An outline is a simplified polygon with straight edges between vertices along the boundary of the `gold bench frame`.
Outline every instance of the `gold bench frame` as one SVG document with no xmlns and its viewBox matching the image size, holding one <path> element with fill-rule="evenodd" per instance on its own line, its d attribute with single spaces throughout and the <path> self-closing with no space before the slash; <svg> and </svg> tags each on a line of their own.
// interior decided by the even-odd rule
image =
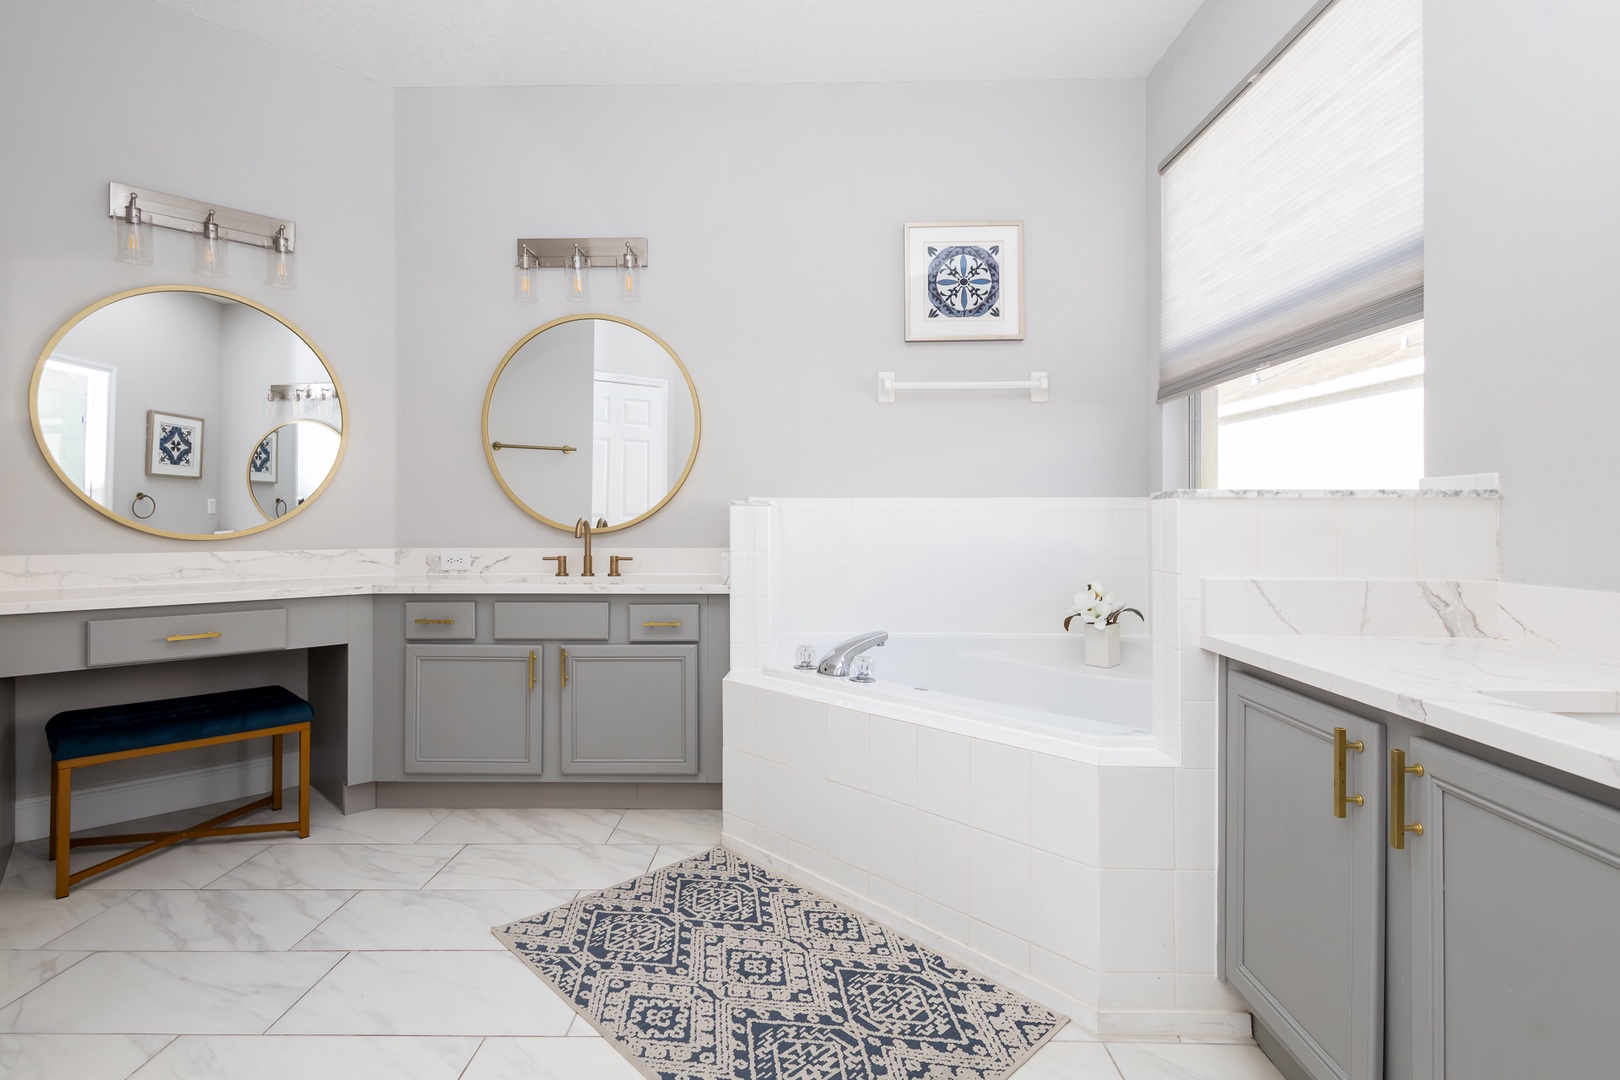
<svg viewBox="0 0 1620 1080">
<path fill-rule="evenodd" d="M 182 840 L 205 837 L 295 831 L 301 839 L 310 836 L 310 721 L 231 734 L 56 761 L 52 770 L 49 857 L 56 862 L 56 898 L 66 898 L 72 885 Z M 272 793 L 191 827 L 174 832 L 141 833 L 72 838 L 70 824 L 72 770 L 91 765 L 264 737 L 272 739 Z M 298 820 L 222 827 L 223 823 L 262 807 L 280 810 L 283 804 L 283 738 L 291 733 L 299 736 Z M 72 847 L 124 843 L 145 840 L 149 843 L 76 872 L 70 872 L 69 854 Z"/>
</svg>

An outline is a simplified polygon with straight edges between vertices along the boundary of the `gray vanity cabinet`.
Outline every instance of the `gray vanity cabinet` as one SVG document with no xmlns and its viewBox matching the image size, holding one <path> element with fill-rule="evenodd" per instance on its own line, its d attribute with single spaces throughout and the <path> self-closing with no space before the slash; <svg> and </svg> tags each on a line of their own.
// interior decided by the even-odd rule
<svg viewBox="0 0 1620 1080">
<path fill-rule="evenodd" d="M 1383 1075 L 1384 913 L 1384 725 L 1234 672 L 1228 679 L 1224 770 L 1226 847 L 1224 951 L 1226 977 L 1265 1025 L 1315 1080 L 1376 1080 Z M 1347 747 L 1343 750 L 1345 817 L 1336 816 L 1336 728 L 1344 728 Z"/>
<path fill-rule="evenodd" d="M 1620 994 L 1620 812 L 1429 740 L 1413 738 L 1408 763 L 1423 766 L 1424 776 L 1409 781 L 1408 820 L 1423 823 L 1423 835 L 1408 839 L 1412 876 L 1416 1080 L 1523 1080 L 1528 1077 L 1596 1077 L 1617 1075 L 1613 1026 Z"/>
<path fill-rule="evenodd" d="M 606 775 L 692 776 L 698 772 L 698 650 L 696 645 L 570 645 L 563 647 L 561 665 L 561 772 L 567 776 Z"/>
<path fill-rule="evenodd" d="M 411 645 L 406 647 L 405 766 L 406 773 L 540 776 L 542 769 L 542 666 L 538 647 L 473 645 Z"/>
</svg>

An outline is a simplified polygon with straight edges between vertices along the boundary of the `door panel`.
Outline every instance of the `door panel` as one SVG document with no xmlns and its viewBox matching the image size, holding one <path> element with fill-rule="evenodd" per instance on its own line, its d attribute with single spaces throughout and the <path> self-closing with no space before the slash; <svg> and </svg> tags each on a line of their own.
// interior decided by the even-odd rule
<svg viewBox="0 0 1620 1080">
<path fill-rule="evenodd" d="M 539 775 L 541 771 L 541 667 L 536 649 L 533 663 L 528 648 L 484 646 L 407 646 L 405 773 L 511 775 Z"/>
<path fill-rule="evenodd" d="M 632 774 L 687 775 L 697 773 L 697 650 L 695 646 L 580 646 L 567 646 L 562 669 L 566 676 L 561 695 L 562 773 L 569 775 Z"/>
<path fill-rule="evenodd" d="M 1228 681 L 1226 761 L 1226 976 L 1264 1023 L 1315 1078 L 1374 1080 L 1382 1076 L 1384 885 L 1381 769 L 1384 736 L 1382 725 L 1235 673 Z M 1365 749 L 1346 753 L 1347 794 L 1362 796 L 1363 806 L 1349 805 L 1342 819 L 1333 813 L 1336 726 Z"/>
<path fill-rule="evenodd" d="M 1406 840 L 1414 877 L 1413 902 L 1417 1069 L 1419 1080 L 1522 1080 L 1526 1077 L 1591 1077 L 1615 1075 L 1613 1026 L 1620 941 L 1613 928 L 1620 909 L 1620 812 L 1420 738 L 1413 740 L 1410 762 L 1424 766 L 1424 776 L 1410 780 L 1411 819 L 1424 823 L 1424 835 Z"/>
</svg>

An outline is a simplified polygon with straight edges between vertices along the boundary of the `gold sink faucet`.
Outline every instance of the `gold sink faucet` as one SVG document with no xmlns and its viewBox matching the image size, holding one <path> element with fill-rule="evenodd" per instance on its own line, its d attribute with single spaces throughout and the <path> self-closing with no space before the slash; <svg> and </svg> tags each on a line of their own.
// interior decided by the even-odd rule
<svg viewBox="0 0 1620 1080">
<path fill-rule="evenodd" d="M 587 517 L 582 517 L 577 520 L 574 532 L 575 538 L 584 538 L 583 568 L 580 576 L 587 577 L 595 576 L 592 549 L 592 537 L 593 527 Z M 600 517 L 594 527 L 598 529 L 607 527 L 608 523 L 605 517 Z"/>
</svg>

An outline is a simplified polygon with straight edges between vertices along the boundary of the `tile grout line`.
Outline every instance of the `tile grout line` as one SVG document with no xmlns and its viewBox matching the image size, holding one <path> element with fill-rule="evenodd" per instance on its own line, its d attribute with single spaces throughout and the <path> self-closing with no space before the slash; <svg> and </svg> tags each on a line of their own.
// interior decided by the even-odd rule
<svg viewBox="0 0 1620 1080">
<path fill-rule="evenodd" d="M 261 1032 L 255 1033 L 262 1036 L 271 1034 L 270 1029 L 280 1022 L 314 989 L 323 982 L 345 960 L 352 954 L 353 950 L 344 950 L 337 960 L 317 979 L 313 982 L 280 1014 Z"/>
<path fill-rule="evenodd" d="M 458 1073 L 457 1080 L 461 1080 L 466 1074 L 487 1040 L 487 1037 L 479 1037 L 477 1046 L 475 1046 L 466 1063 Z"/>
<path fill-rule="evenodd" d="M 171 1034 L 167 1040 L 129 1073 L 125 1075 L 124 1080 L 132 1080 L 154 1060 L 178 1040 L 182 1036 L 178 1034 Z"/>
</svg>

